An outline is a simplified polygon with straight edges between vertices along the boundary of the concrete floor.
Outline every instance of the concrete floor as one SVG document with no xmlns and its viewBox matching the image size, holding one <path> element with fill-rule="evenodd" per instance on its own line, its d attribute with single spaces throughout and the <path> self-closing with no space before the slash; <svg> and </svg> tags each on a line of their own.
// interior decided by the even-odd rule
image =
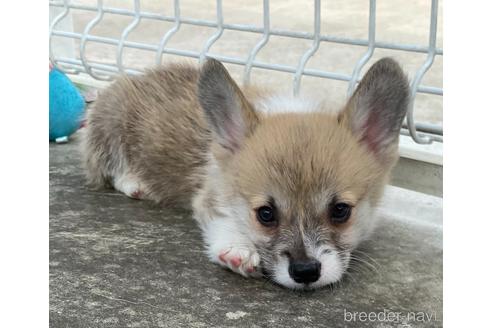
<svg viewBox="0 0 492 328">
<path fill-rule="evenodd" d="M 50 327 L 338 327 L 442 327 L 442 199 L 388 187 L 381 213 L 382 222 L 373 239 L 362 246 L 360 254 L 370 265 L 357 264 L 337 287 L 308 292 L 294 292 L 275 285 L 263 279 L 248 280 L 208 262 L 204 254 L 199 230 L 188 213 L 159 207 L 149 202 L 132 200 L 113 191 L 99 192 L 90 191 L 84 185 L 75 136 L 68 144 L 50 144 Z M 353 312 L 384 313 L 401 312 L 400 321 L 364 321 L 347 321 Z M 418 320 L 422 312 L 431 316 L 431 320 Z M 417 316 L 407 321 L 405 315 L 413 313 Z"/>
<path fill-rule="evenodd" d="M 377 0 L 376 40 L 426 46 L 428 42 L 430 7 L 430 0 Z M 346 0 L 342 1 L 321 1 L 321 33 L 341 37 L 367 39 L 369 1 Z M 313 32 L 313 1 L 271 0 L 270 5 L 271 29 L 284 29 L 301 32 Z M 323 42 L 316 53 L 308 62 L 306 68 L 313 68 L 351 75 L 355 64 L 366 51 L 365 47 Z M 282 64 L 296 67 L 303 54 L 311 47 L 312 41 L 306 40 L 271 36 L 269 43 L 257 54 L 257 61 Z M 246 59 L 250 51 L 261 38 L 261 34 L 226 30 L 209 51 L 214 54 L 226 55 Z M 223 1 L 224 22 L 262 26 L 262 15 L 263 9 L 261 0 Z M 311 77 L 303 77 L 301 91 L 318 96 L 326 97 L 337 107 L 346 100 L 347 82 Z M 181 30 L 170 39 L 168 47 L 182 50 L 201 51 L 206 41 L 215 33 L 216 29 L 186 25 L 182 25 Z M 442 96 L 418 94 L 415 104 L 415 121 L 442 124 Z M 143 19 L 137 28 L 129 34 L 128 40 L 157 45 L 165 33 L 172 27 L 173 23 Z M 291 92 L 293 83 L 293 74 L 253 68 L 251 78 L 253 83 Z M 426 58 L 426 54 L 377 49 L 363 72 L 375 61 L 384 56 L 392 56 L 400 63 L 411 78 Z M 181 0 L 181 17 L 216 21 L 216 0 Z M 123 31 L 132 21 L 133 17 L 110 14 L 105 14 L 103 18 L 90 33 L 94 35 L 118 39 Z M 155 52 L 125 48 L 123 59 L 124 67 L 140 69 L 155 65 Z M 88 41 L 86 51 L 87 60 L 115 64 L 117 47 Z M 173 15 L 173 0 L 141 0 L 141 11 Z M 424 77 L 422 84 L 431 86 L 442 87 L 442 56 L 437 56 L 433 65 Z M 71 10 L 73 31 L 82 33 L 89 22 L 96 16 L 97 12 Z M 133 10 L 133 0 L 106 0 L 105 6 Z M 236 65 L 226 64 L 235 79 L 241 81 L 244 67 Z M 439 9 L 437 44 L 442 49 L 442 0 Z M 70 46 L 74 51 L 70 56 L 79 57 L 79 43 L 76 39 Z M 183 58 L 164 54 L 163 61 L 178 60 Z M 78 0 L 77 3 L 95 6 L 94 0 Z M 54 46 L 66 40 L 59 37 L 54 37 Z M 55 55 L 60 55 L 59 49 L 55 49 Z"/>
</svg>

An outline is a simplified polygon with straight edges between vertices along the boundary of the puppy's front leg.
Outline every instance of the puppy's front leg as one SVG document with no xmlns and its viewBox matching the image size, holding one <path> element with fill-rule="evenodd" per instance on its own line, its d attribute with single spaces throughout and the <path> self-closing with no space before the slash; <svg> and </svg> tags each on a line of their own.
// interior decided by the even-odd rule
<svg viewBox="0 0 492 328">
<path fill-rule="evenodd" d="M 257 277 L 261 276 L 260 263 L 260 257 L 252 241 L 242 233 L 237 221 L 233 218 L 229 217 L 216 217 L 202 225 L 203 234 L 207 249 L 208 256 L 211 261 L 227 268 L 246 277 Z"/>
<path fill-rule="evenodd" d="M 194 217 L 201 227 L 208 257 L 211 261 L 227 268 L 246 277 L 257 277 L 261 276 L 260 261 L 260 257 L 254 244 L 247 232 L 246 222 L 241 219 L 246 219 L 247 215 L 247 208 L 241 210 L 242 206 L 220 206 L 221 210 L 210 206 L 210 198 L 213 193 L 206 189 L 199 192 L 193 203 Z"/>
</svg>

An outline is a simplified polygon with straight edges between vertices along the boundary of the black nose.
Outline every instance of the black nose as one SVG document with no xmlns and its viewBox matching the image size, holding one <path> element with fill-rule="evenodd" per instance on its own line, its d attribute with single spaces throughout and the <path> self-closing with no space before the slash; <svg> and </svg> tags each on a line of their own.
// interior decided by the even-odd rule
<svg viewBox="0 0 492 328">
<path fill-rule="evenodd" d="M 294 281 L 298 283 L 310 283 L 314 282 L 318 280 L 320 276 L 321 264 L 318 260 L 310 259 L 301 261 L 297 260 L 291 260 L 289 267 L 289 274 Z"/>
</svg>

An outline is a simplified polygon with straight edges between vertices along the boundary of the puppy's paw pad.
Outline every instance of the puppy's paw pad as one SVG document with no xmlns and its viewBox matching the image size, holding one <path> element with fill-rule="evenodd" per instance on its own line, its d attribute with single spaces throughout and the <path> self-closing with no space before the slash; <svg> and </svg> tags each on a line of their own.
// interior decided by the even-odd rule
<svg viewBox="0 0 492 328">
<path fill-rule="evenodd" d="M 136 190 L 135 190 L 130 193 L 130 197 L 136 199 L 141 199 L 143 195 L 143 191 L 138 189 Z"/>
<path fill-rule="evenodd" d="M 219 263 L 227 267 L 233 271 L 247 277 L 251 276 L 255 276 L 259 274 L 258 271 L 260 260 L 259 254 L 255 250 L 251 250 L 233 247 L 225 250 L 221 250 L 218 255 Z"/>
<path fill-rule="evenodd" d="M 242 261 L 243 260 L 239 257 L 234 257 L 230 259 L 230 262 L 233 266 L 238 267 L 241 265 Z"/>
<path fill-rule="evenodd" d="M 230 254 L 231 249 L 229 249 L 219 253 L 219 260 L 225 264 L 230 264 L 235 267 L 239 267 L 241 264 L 243 260 L 241 256 L 228 255 Z"/>
</svg>

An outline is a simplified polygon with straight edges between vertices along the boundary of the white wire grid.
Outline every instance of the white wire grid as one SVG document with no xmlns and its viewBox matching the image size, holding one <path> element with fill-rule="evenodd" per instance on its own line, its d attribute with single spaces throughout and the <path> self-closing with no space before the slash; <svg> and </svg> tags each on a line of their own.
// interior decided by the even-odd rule
<svg viewBox="0 0 492 328">
<path fill-rule="evenodd" d="M 300 89 L 302 76 L 312 76 L 348 82 L 348 96 L 352 93 L 360 79 L 361 70 L 371 58 L 376 48 L 388 49 L 427 54 L 426 60 L 414 74 L 411 83 L 411 98 L 405 123 L 402 132 L 410 135 L 416 143 L 427 144 L 433 141 L 442 141 L 442 126 L 431 124 L 414 122 L 414 101 L 417 93 L 429 94 L 442 96 L 443 90 L 438 87 L 421 85 L 421 80 L 432 65 L 435 57 L 443 55 L 443 50 L 436 46 L 438 7 L 438 0 L 431 0 L 430 5 L 429 40 L 427 46 L 382 42 L 376 41 L 376 0 L 369 0 L 368 39 L 344 38 L 320 33 L 321 18 L 320 0 L 314 0 L 314 32 L 297 32 L 270 28 L 270 7 L 269 0 L 263 0 L 263 26 L 224 23 L 222 0 L 216 0 L 216 21 L 204 20 L 182 17 L 180 13 L 180 0 L 174 0 L 174 16 L 168 16 L 155 13 L 142 11 L 140 7 L 140 0 L 133 0 L 133 10 L 104 6 L 104 0 L 97 0 L 97 6 L 91 6 L 73 3 L 69 0 L 50 0 L 50 6 L 63 8 L 62 12 L 53 19 L 50 25 L 49 35 L 50 62 L 70 74 L 86 73 L 98 80 L 112 80 L 117 73 L 140 74 L 140 71 L 124 67 L 122 57 L 124 48 L 132 48 L 155 52 L 155 63 L 160 64 L 164 54 L 168 54 L 194 58 L 201 62 L 208 56 L 229 64 L 244 65 L 243 83 L 249 84 L 252 67 L 291 73 L 294 75 L 293 92 L 296 96 Z M 321 42 L 329 42 L 367 47 L 366 51 L 356 63 L 351 75 L 316 69 L 305 68 L 308 61 L 317 51 Z M 312 45 L 303 55 L 296 66 L 267 63 L 256 60 L 257 53 L 268 43 L 270 36 L 278 36 L 312 40 Z M 263 34 L 251 51 L 246 59 L 212 53 L 208 52 L 212 46 L 222 35 L 225 30 L 230 30 Z M 216 28 L 215 33 L 208 38 L 200 51 L 191 51 L 167 47 L 168 42 L 183 24 Z M 174 23 L 171 29 L 165 32 L 158 45 L 126 40 L 128 36 L 138 25 L 143 18 Z M 102 19 L 105 13 L 134 17 L 121 34 L 119 39 L 91 35 L 91 31 Z M 86 57 L 86 46 L 88 41 L 116 46 L 116 65 L 89 62 Z M 70 14 L 71 9 L 94 11 L 98 14 L 88 23 L 82 33 L 78 33 L 58 29 L 61 21 Z M 55 56 L 53 49 L 53 36 L 80 40 L 79 55 L 81 59 Z"/>
</svg>

